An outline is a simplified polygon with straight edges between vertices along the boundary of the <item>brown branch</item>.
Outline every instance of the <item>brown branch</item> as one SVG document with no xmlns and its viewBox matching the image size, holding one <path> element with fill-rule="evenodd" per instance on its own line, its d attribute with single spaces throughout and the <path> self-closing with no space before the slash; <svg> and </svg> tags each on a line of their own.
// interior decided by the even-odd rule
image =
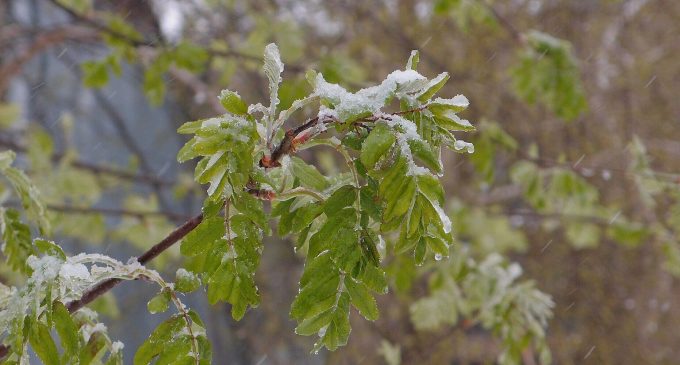
<svg viewBox="0 0 680 365">
<path fill-rule="evenodd" d="M 72 18 L 90 27 L 115 37 L 126 42 L 133 47 L 147 47 L 156 48 L 157 46 L 164 47 L 170 46 L 161 40 L 157 45 L 150 42 L 132 37 L 126 34 L 121 33 L 89 16 L 81 14 L 69 7 L 62 4 L 56 0 L 48 0 L 48 2 L 69 14 Z M 232 50 L 222 50 L 213 48 L 208 46 L 204 46 L 205 51 L 212 57 L 237 58 L 243 60 L 262 62 L 259 56 L 252 55 Z M 306 68 L 300 65 L 292 64 L 286 64 L 287 69 L 297 73 L 305 72 Z"/>
<path fill-rule="evenodd" d="M 285 155 L 294 153 L 296 145 L 295 141 L 298 136 L 307 130 L 315 126 L 319 123 L 319 118 L 316 117 L 309 120 L 305 123 L 293 129 L 287 130 L 283 138 L 280 142 L 271 152 L 270 156 L 264 156 L 260 161 L 259 166 L 267 168 L 276 167 L 280 167 L 280 159 Z M 323 123 L 327 122 L 325 119 Z"/>
<path fill-rule="evenodd" d="M 185 222 L 184 224 L 177 228 L 161 241 L 149 249 L 136 259 L 138 262 L 144 265 L 162 253 L 184 237 L 199 225 L 203 219 L 203 214 L 200 214 Z M 105 293 L 123 280 L 121 279 L 109 279 L 96 285 L 83 294 L 81 298 L 71 302 L 66 305 L 69 312 L 74 312 L 88 304 Z"/>
<path fill-rule="evenodd" d="M 150 248 L 136 259 L 138 262 L 144 265 L 162 253 L 184 237 L 199 225 L 203 219 L 203 214 L 199 214 L 186 222 L 177 228 L 162 240 Z M 110 279 L 99 283 L 86 291 L 80 299 L 70 302 L 66 305 L 67 309 L 72 313 L 82 308 L 120 283 L 123 279 Z M 9 353 L 9 347 L 0 344 L 0 360 Z"/>
<path fill-rule="evenodd" d="M 52 5 L 67 13 L 76 20 L 90 27 L 106 33 L 112 36 L 120 39 L 135 47 L 144 46 L 148 46 L 149 43 L 120 32 L 94 19 L 79 13 L 73 9 L 67 6 L 62 4 L 57 0 L 46 0 Z"/>
<path fill-rule="evenodd" d="M 303 124 L 295 128 L 286 131 L 283 138 L 280 142 L 271 152 L 270 156 L 265 156 L 260 160 L 259 165 L 266 168 L 279 167 L 281 158 L 285 155 L 294 153 L 299 145 L 303 144 L 309 140 L 314 135 L 305 133 L 320 124 L 329 124 L 339 122 L 337 118 L 330 116 L 325 116 L 322 120 L 318 117 L 312 118 Z M 388 115 L 402 115 L 421 111 L 427 109 L 427 104 L 417 108 L 389 113 L 382 113 L 359 119 L 352 123 L 361 125 L 361 122 L 374 122 L 380 119 L 391 120 Z"/>
</svg>

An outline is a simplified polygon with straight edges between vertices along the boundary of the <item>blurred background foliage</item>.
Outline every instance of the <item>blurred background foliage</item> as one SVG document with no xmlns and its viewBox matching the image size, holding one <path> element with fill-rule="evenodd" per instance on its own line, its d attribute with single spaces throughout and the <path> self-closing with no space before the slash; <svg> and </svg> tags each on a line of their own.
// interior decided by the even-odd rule
<svg viewBox="0 0 680 365">
<path fill-rule="evenodd" d="M 349 345 L 335 352 L 310 355 L 311 339 L 296 336 L 288 312 L 302 267 L 291 242 L 268 238 L 257 278 L 263 305 L 236 324 L 224 305 L 209 307 L 199 295 L 188 299 L 203 312 L 212 341 L 216 363 L 339 363 L 483 363 L 495 361 L 503 341 L 516 341 L 475 302 L 475 290 L 493 290 L 522 274 L 533 281 L 517 287 L 519 299 L 548 292 L 556 304 L 547 335 L 554 363 L 677 363 L 680 319 L 680 173 L 680 105 L 676 102 L 680 80 L 680 2 L 669 0 L 517 0 L 383 0 L 379 1 L 263 0 L 147 0 L 4 0 L 0 5 L 0 148 L 17 151 L 19 162 L 43 194 L 53 225 L 53 235 L 67 243 L 68 252 L 103 252 L 122 259 L 138 254 L 199 210 L 204 191 L 193 183 L 191 164 L 177 165 L 175 155 L 184 140 L 174 132 L 182 122 L 224 112 L 216 97 L 223 88 L 237 90 L 248 104 L 267 99 L 267 85 L 260 71 L 263 46 L 276 41 L 286 65 L 280 96 L 283 109 L 310 91 L 303 74 L 310 68 L 322 72 L 327 80 L 358 89 L 401 67 L 412 49 L 420 49 L 420 72 L 431 77 L 445 70 L 452 76 L 444 92 L 466 94 L 472 105 L 465 118 L 480 122 L 472 140 L 476 148 L 473 155 L 444 154 L 444 179 L 456 242 L 449 261 L 408 271 L 399 259 L 388 264 L 394 290 L 378 298 L 382 316 L 375 323 L 354 319 Z M 124 340 L 128 359 L 159 319 L 145 317 L 144 305 L 154 292 L 130 283 L 97 301 L 96 307 L 108 315 L 112 336 Z M 329 174 L 339 169 L 334 154 L 300 152 L 300 156 Z M 180 254 L 177 247 L 153 263 L 156 268 L 172 273 Z M 17 280 L 8 268 L 1 267 L 0 280 L 9 284 Z M 520 357 L 528 364 L 544 355 L 526 351 Z M 0 191 L 4 206 L 19 205 L 6 191 Z M 477 310 L 477 321 L 460 320 L 458 314 Z M 472 283 L 460 272 L 479 272 Z M 468 297 L 454 296 L 462 289 Z"/>
</svg>

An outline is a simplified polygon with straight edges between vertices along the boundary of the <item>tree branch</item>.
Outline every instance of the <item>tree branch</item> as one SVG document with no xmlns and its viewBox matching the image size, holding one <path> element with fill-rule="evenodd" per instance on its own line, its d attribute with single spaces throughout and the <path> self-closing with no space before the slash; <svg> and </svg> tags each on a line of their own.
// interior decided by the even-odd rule
<svg viewBox="0 0 680 365">
<path fill-rule="evenodd" d="M 144 265 L 162 253 L 184 237 L 199 225 L 203 219 L 203 214 L 199 214 L 186 222 L 177 228 L 162 240 L 150 248 L 136 259 L 138 262 Z M 110 279 L 96 285 L 83 294 L 79 300 L 72 301 L 66 305 L 69 312 L 74 312 L 88 304 L 111 289 L 123 279 Z"/>
<path fill-rule="evenodd" d="M 85 41 L 86 40 L 92 40 L 95 38 L 89 30 L 82 27 L 70 26 L 64 26 L 47 30 L 47 31 L 37 34 L 34 40 L 30 46 L 0 69 L 0 94 L 2 94 L 8 85 L 11 78 L 19 72 L 24 64 L 38 54 L 51 47 L 70 39 Z"/>
<path fill-rule="evenodd" d="M 162 240 L 150 248 L 136 259 L 138 262 L 144 265 L 162 253 L 184 237 L 199 225 L 203 219 L 203 214 L 199 214 L 186 222 L 177 228 Z M 110 279 L 99 283 L 86 291 L 80 299 L 70 302 L 66 305 L 67 309 L 72 313 L 82 308 L 110 290 L 123 280 L 121 279 Z M 0 360 L 9 353 L 9 346 L 0 345 Z"/>
<path fill-rule="evenodd" d="M 295 152 L 297 147 L 306 142 L 316 134 L 308 131 L 320 124 L 329 124 L 340 121 L 338 119 L 329 115 L 322 118 L 316 117 L 310 119 L 303 124 L 295 128 L 287 130 L 284 137 L 276 147 L 271 151 L 271 155 L 262 157 L 259 164 L 263 168 L 280 167 L 280 159 L 284 156 Z M 417 108 L 389 113 L 380 113 L 357 120 L 353 123 L 359 123 L 365 121 L 370 122 L 374 122 L 380 119 L 385 119 L 390 120 L 389 115 L 402 115 L 421 111 L 427 109 L 427 104 Z"/>
<path fill-rule="evenodd" d="M 95 29 L 108 34 L 126 42 L 134 47 L 146 47 L 157 48 L 157 46 L 164 47 L 170 46 L 162 41 L 158 44 L 154 44 L 144 40 L 140 40 L 119 32 L 104 24 L 88 16 L 81 14 L 56 0 L 48 0 L 48 2 L 69 14 L 75 20 Z M 221 50 L 210 47 L 204 47 L 206 51 L 210 56 L 227 58 L 228 57 L 238 58 L 242 60 L 248 60 L 262 62 L 260 57 L 232 50 Z M 298 73 L 305 72 L 307 68 L 294 64 L 286 64 L 287 69 Z"/>
</svg>

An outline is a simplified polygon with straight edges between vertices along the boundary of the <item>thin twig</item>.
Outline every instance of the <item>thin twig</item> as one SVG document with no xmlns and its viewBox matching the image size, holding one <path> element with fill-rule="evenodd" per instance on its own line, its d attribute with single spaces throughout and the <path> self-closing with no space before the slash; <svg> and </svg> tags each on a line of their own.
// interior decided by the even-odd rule
<svg viewBox="0 0 680 365">
<path fill-rule="evenodd" d="M 153 211 L 135 210 L 116 208 L 94 207 L 83 207 L 58 204 L 46 204 L 46 208 L 52 211 L 69 214 L 100 214 L 110 216 L 130 216 L 142 219 L 142 218 L 152 216 L 165 217 L 171 220 L 178 221 L 183 221 L 191 218 L 185 215 L 172 212 L 160 211 Z M 17 201 L 7 201 L 2 204 L 9 207 L 21 207 L 21 202 Z"/>
<path fill-rule="evenodd" d="M 171 186 L 176 185 L 174 181 L 163 179 L 153 174 L 138 174 L 126 171 L 118 168 L 100 165 L 80 160 L 72 160 L 69 164 L 75 168 L 89 171 L 98 174 L 102 174 L 125 180 L 131 180 L 139 183 L 152 184 L 157 184 L 163 186 Z M 18 143 L 13 138 L 7 139 L 4 135 L 0 133 L 0 146 L 7 148 L 19 153 L 27 153 L 28 147 Z M 51 161 L 57 163 L 66 157 L 66 154 L 57 152 L 50 156 Z"/>
<path fill-rule="evenodd" d="M 508 33 L 511 37 L 517 44 L 522 46 L 526 44 L 525 38 L 521 32 L 505 17 L 498 12 L 491 4 L 484 0 L 477 0 L 478 3 L 482 4 Z"/>
<path fill-rule="evenodd" d="M 160 39 L 156 44 L 143 40 L 141 40 L 120 32 L 92 18 L 78 12 L 56 0 L 47 0 L 53 5 L 67 13 L 76 20 L 88 26 L 117 38 L 125 42 L 134 47 L 149 47 L 153 48 L 162 47 L 169 47 L 170 45 Z M 231 49 L 227 50 L 222 50 L 209 47 L 204 47 L 205 51 L 211 56 L 215 57 L 234 58 L 245 60 L 261 62 L 260 57 L 236 51 Z M 292 64 L 287 64 L 285 69 L 298 73 L 306 71 L 306 68 L 300 65 Z"/>
<path fill-rule="evenodd" d="M 86 207 L 79 207 L 63 205 L 47 204 L 47 209 L 63 213 L 86 214 L 99 214 L 113 216 L 132 216 L 140 219 L 149 216 L 154 216 L 165 217 L 171 220 L 178 221 L 189 218 L 185 215 L 172 212 L 160 211 L 145 211 L 110 208 Z"/>
<path fill-rule="evenodd" d="M 38 54 L 49 48 L 62 43 L 67 40 L 71 39 L 84 40 L 92 40 L 94 37 L 89 30 L 72 26 L 60 27 L 38 34 L 28 48 L 5 65 L 0 70 L 0 93 L 1 95 L 8 85 L 11 78 L 19 72 L 28 61 Z"/>
</svg>

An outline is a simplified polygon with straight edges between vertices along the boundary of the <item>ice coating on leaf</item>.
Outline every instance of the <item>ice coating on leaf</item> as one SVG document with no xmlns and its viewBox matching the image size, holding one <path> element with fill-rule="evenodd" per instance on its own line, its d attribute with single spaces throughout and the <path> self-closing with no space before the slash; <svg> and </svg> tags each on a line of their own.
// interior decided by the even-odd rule
<svg viewBox="0 0 680 365">
<path fill-rule="evenodd" d="M 325 119 L 339 119 L 338 114 L 336 110 L 332 109 L 322 106 L 322 108 L 321 106 L 317 115 L 318 119 L 321 121 Z"/>
<path fill-rule="evenodd" d="M 184 280 L 184 279 L 188 280 L 192 280 L 195 278 L 195 274 L 192 273 L 183 268 L 179 268 L 176 272 L 176 276 L 178 280 Z"/>
<path fill-rule="evenodd" d="M 463 94 L 457 94 L 454 98 L 450 98 L 446 99 L 439 97 L 433 100 L 430 104 L 438 104 L 452 106 L 457 108 L 464 109 L 469 106 L 469 101 Z"/>
<path fill-rule="evenodd" d="M 118 341 L 114 341 L 111 346 L 111 354 L 119 352 L 124 348 L 124 344 L 122 342 Z"/>
<path fill-rule="evenodd" d="M 221 119 L 219 118 L 210 118 L 208 119 L 207 119 L 201 123 L 201 128 L 210 127 L 219 127 L 221 123 Z"/>
<path fill-rule="evenodd" d="M 248 108 L 248 114 L 251 114 L 260 113 L 264 115 L 266 115 L 268 113 L 268 109 L 260 103 L 256 103 L 258 104 L 251 104 Z"/>
<path fill-rule="evenodd" d="M 419 91 L 428 84 L 428 79 L 414 70 L 409 69 L 407 70 L 398 70 L 391 73 L 383 83 L 395 83 L 395 91 L 399 94 L 415 93 Z"/>
<path fill-rule="evenodd" d="M 467 120 L 461 118 L 451 111 L 447 111 L 449 112 L 444 113 L 445 116 L 452 119 L 454 122 L 465 128 L 473 129 L 474 128 L 472 124 Z"/>
<path fill-rule="evenodd" d="M 378 235 L 378 242 L 376 246 L 376 248 L 378 251 L 380 255 L 380 257 L 384 258 L 386 255 L 386 243 L 382 235 Z"/>
<path fill-rule="evenodd" d="M 209 159 L 206 165 L 206 169 L 208 169 L 214 166 L 217 161 L 227 152 L 225 151 L 218 151 L 218 152 L 212 155 Z"/>
<path fill-rule="evenodd" d="M 342 87 L 336 84 L 328 83 L 321 74 L 316 74 L 315 89 L 315 94 L 319 96 L 323 99 L 329 100 L 334 106 L 340 120 L 345 121 L 349 118 L 364 114 L 377 114 L 384 105 L 387 99 L 396 93 L 403 94 L 417 91 L 427 84 L 427 79 L 416 71 L 412 70 L 398 70 L 389 74 L 383 82 L 379 85 L 362 89 L 355 93 L 351 93 Z"/>
<path fill-rule="evenodd" d="M 273 127 L 275 130 L 281 127 L 290 116 L 297 111 L 318 100 L 318 95 L 311 95 L 301 99 L 295 100 L 289 108 L 280 112 L 277 120 Z"/>
<path fill-rule="evenodd" d="M 428 100 L 438 92 L 448 80 L 449 76 L 447 72 L 443 72 L 433 79 L 428 82 L 422 89 L 422 91 L 418 92 L 415 96 L 418 101 L 424 102 Z"/>
<path fill-rule="evenodd" d="M 417 50 L 412 50 L 406 65 L 406 69 L 411 70 L 415 70 L 419 61 L 419 51 Z"/>
<path fill-rule="evenodd" d="M 388 125 L 393 128 L 396 132 L 397 145 L 399 146 L 402 156 L 407 159 L 408 167 L 407 176 L 414 176 L 430 173 L 428 169 L 424 167 L 416 165 L 413 157 L 411 149 L 408 143 L 409 140 L 422 140 L 417 131 L 417 126 L 413 122 L 398 115 L 390 115 L 388 119 L 385 120 Z"/>
<path fill-rule="evenodd" d="M 428 80 L 422 75 L 414 70 L 409 69 L 407 70 L 396 70 L 389 74 L 383 84 L 390 83 L 394 82 L 398 84 L 405 84 L 411 82 L 419 81 L 423 81 Z"/>
<path fill-rule="evenodd" d="M 84 325 L 81 330 L 82 331 L 82 335 L 86 343 L 89 339 L 90 339 L 91 335 L 98 332 L 104 333 L 107 332 L 107 327 L 102 323 L 96 323 L 94 326 L 90 325 Z"/>
<path fill-rule="evenodd" d="M 55 279 L 58 275 L 60 270 L 62 261 L 55 257 L 51 256 L 44 256 L 40 258 L 34 256 L 30 256 L 27 261 L 27 263 L 33 272 L 32 277 L 35 281 L 46 281 Z"/>
<path fill-rule="evenodd" d="M 383 103 L 379 104 L 355 94 L 352 94 L 342 87 L 336 84 L 328 83 L 321 74 L 317 74 L 315 90 L 315 93 L 323 99 L 328 99 L 333 105 L 339 119 L 344 120 L 353 115 L 358 115 L 363 113 L 376 111 L 381 107 Z"/>
<path fill-rule="evenodd" d="M 277 45 L 272 42 L 265 47 L 264 56 L 264 70 L 269 82 L 270 101 L 269 112 L 269 117 L 272 121 L 275 117 L 276 108 L 279 103 L 278 92 L 279 85 L 281 81 L 281 73 L 283 72 L 284 68 Z"/>
<path fill-rule="evenodd" d="M 452 224 L 450 219 L 444 211 L 439 205 L 437 202 L 432 202 L 432 205 L 436 211 L 442 223 L 443 228 L 445 233 L 450 233 L 452 229 Z"/>
<path fill-rule="evenodd" d="M 417 131 L 417 126 L 411 121 L 398 115 L 391 115 L 385 119 L 387 124 L 391 127 L 398 129 L 400 133 L 404 136 L 406 140 L 421 140 L 421 138 Z"/>
<path fill-rule="evenodd" d="M 474 145 L 471 143 L 461 140 L 456 140 L 454 143 L 454 148 L 456 151 L 460 151 L 464 149 L 469 153 L 473 153 L 474 151 Z"/>
<path fill-rule="evenodd" d="M 80 298 L 84 292 L 97 283 L 109 279 L 116 278 L 132 280 L 142 276 L 159 283 L 163 282 L 158 273 L 153 270 L 147 269 L 135 259 L 135 263 L 126 265 L 117 260 L 107 256 L 98 254 L 86 254 L 82 253 L 64 260 L 58 257 L 46 255 L 41 257 L 31 256 L 27 259 L 27 263 L 32 270 L 32 274 L 22 288 L 9 291 L 10 297 L 2 299 L 7 305 L 0 307 L 0 336 L 1 338 L 6 328 L 15 321 L 22 321 L 27 312 L 32 312 L 38 314 L 45 310 L 44 305 L 45 298 L 49 298 L 49 302 L 58 300 L 64 303 Z M 92 267 L 91 271 L 87 269 L 88 264 Z"/>
<path fill-rule="evenodd" d="M 85 265 L 81 264 L 64 263 L 61 267 L 59 272 L 59 276 L 66 279 L 89 280 L 90 278 L 90 273 Z"/>
</svg>

